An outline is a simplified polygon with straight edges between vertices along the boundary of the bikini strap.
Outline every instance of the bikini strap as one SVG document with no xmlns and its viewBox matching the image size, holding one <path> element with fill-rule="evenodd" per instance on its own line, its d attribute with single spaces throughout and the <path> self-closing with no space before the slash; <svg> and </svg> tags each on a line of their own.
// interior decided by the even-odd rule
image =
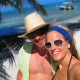
<svg viewBox="0 0 80 80">
<path fill-rule="evenodd" d="M 68 65 L 67 76 L 67 80 L 69 80 L 69 69 L 72 59 L 72 54 Z"/>
</svg>

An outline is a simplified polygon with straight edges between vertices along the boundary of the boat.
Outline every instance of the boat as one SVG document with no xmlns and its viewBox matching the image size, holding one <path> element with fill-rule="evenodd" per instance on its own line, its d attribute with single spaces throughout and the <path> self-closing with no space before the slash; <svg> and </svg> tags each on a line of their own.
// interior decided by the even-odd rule
<svg viewBox="0 0 80 80">
<path fill-rule="evenodd" d="M 72 6 L 68 6 L 64 5 L 66 6 L 59 6 L 59 10 L 74 10 L 74 7 Z"/>
<path fill-rule="evenodd" d="M 64 2 L 64 4 L 63 2 L 61 6 L 59 6 L 59 10 L 74 10 L 74 5 L 73 7 L 72 2 Z"/>
</svg>

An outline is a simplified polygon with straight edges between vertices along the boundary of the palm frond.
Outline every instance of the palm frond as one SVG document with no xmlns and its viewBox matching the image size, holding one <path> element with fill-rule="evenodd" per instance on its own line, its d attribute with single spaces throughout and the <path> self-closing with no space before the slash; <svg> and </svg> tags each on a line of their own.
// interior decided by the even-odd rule
<svg viewBox="0 0 80 80">
<path fill-rule="evenodd" d="M 42 5 L 36 0 L 28 0 L 28 3 L 32 5 L 38 12 L 41 12 L 45 15 L 47 15 L 46 9 L 45 9 L 43 5 Z"/>
<path fill-rule="evenodd" d="M 6 73 L 5 69 L 5 65 L 4 67 L 3 64 L 4 60 L 2 59 L 0 59 L 0 80 L 8 80 L 8 79 L 10 76 Z"/>
<path fill-rule="evenodd" d="M 17 36 L 13 35 L 14 36 L 10 36 L 0 37 L 0 80 L 9 80 L 10 77 L 5 70 L 5 66 L 2 64 L 7 61 L 12 65 L 13 65 L 13 61 L 16 65 L 15 61 L 14 56 L 15 53 L 15 55 L 19 53 L 18 52 L 21 47 L 25 42 L 25 40 L 23 39 L 18 39 Z M 7 54 L 6 55 L 6 53 L 7 53 Z"/>
</svg>

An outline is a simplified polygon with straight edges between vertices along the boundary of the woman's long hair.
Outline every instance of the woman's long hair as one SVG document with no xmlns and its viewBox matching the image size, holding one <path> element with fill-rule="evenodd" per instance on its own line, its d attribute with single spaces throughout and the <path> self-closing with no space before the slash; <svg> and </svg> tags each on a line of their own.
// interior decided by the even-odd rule
<svg viewBox="0 0 80 80">
<path fill-rule="evenodd" d="M 80 59 L 78 52 L 75 45 L 75 41 L 73 37 L 73 34 L 69 27 L 63 24 L 60 24 L 59 26 L 67 31 L 70 35 L 72 40 L 72 44 L 70 50 L 73 56 L 74 56 L 78 59 Z"/>
</svg>

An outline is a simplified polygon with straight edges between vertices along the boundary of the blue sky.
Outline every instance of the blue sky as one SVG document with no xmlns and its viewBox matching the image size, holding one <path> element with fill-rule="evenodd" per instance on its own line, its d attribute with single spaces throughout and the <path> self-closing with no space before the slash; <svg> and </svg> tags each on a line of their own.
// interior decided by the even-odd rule
<svg viewBox="0 0 80 80">
<path fill-rule="evenodd" d="M 54 3 L 63 2 L 67 0 L 38 0 L 40 4 L 41 3 L 43 5 Z M 6 7 L 1 8 L 1 11 L 4 12 L 14 9 L 10 6 Z"/>
</svg>

